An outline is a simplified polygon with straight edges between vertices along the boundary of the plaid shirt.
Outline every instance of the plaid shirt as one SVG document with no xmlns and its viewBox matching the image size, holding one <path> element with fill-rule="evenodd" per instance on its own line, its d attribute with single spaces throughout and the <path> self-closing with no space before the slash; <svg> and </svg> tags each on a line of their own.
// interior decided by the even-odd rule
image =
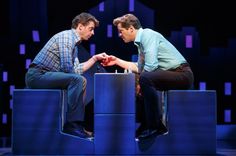
<svg viewBox="0 0 236 156">
<path fill-rule="evenodd" d="M 77 46 L 75 46 L 79 43 L 80 39 L 79 35 L 76 33 L 75 29 L 70 29 L 72 30 L 66 30 L 58 33 L 53 36 L 46 44 L 37 55 L 33 61 L 32 63 L 36 64 L 40 67 L 41 67 L 49 71 L 53 71 L 58 72 L 58 71 L 68 73 L 75 73 L 82 74 L 83 72 L 83 63 L 80 63 L 77 56 Z"/>
</svg>

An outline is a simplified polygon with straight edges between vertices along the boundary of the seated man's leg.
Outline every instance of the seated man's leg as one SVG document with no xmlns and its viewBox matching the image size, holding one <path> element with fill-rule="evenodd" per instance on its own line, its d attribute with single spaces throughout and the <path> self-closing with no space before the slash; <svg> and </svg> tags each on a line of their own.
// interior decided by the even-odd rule
<svg viewBox="0 0 236 156">
<path fill-rule="evenodd" d="M 163 126 L 161 119 L 162 118 L 162 114 L 161 107 L 159 103 L 159 98 L 157 94 L 156 89 L 149 77 L 154 75 L 150 72 L 145 72 L 140 75 L 140 79 L 139 81 L 141 89 L 141 92 L 144 99 L 144 110 L 146 122 L 146 126 L 148 128 L 142 132 L 139 136 L 139 139 L 143 139 L 152 136 L 160 135 L 167 132 L 167 130 L 165 126 Z"/>
<path fill-rule="evenodd" d="M 63 129 L 64 132 L 84 138 L 90 138 L 91 136 L 87 133 L 85 131 L 83 125 L 84 120 L 85 108 L 83 101 L 83 97 L 85 93 L 86 87 L 86 79 L 82 76 L 78 74 L 71 73 L 57 72 L 44 72 L 40 71 L 37 69 L 31 69 L 27 72 L 26 77 L 26 83 L 29 88 L 46 89 L 66 89 L 67 91 L 68 107 L 66 117 L 66 122 Z"/>
<path fill-rule="evenodd" d="M 158 69 L 156 71 L 152 72 L 145 72 L 141 73 L 139 82 L 144 100 L 146 118 L 147 126 L 149 130 L 145 132 L 143 136 L 146 137 L 153 134 L 166 134 L 167 130 L 167 129 L 162 122 L 162 116 L 161 105 L 159 102 L 158 98 L 159 98 L 156 92 L 156 90 L 160 90 L 160 91 L 172 89 L 188 89 L 192 84 L 192 74 L 187 71 L 186 72 L 166 71 Z"/>
</svg>

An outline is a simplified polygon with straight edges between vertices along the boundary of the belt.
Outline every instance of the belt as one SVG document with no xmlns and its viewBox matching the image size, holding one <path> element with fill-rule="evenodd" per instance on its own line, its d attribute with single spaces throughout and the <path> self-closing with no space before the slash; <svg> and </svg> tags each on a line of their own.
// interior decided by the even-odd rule
<svg viewBox="0 0 236 156">
<path fill-rule="evenodd" d="M 29 66 L 29 68 L 34 68 L 43 70 L 47 71 L 49 70 L 45 68 L 38 65 L 34 63 L 31 63 Z"/>
<path fill-rule="evenodd" d="M 177 68 L 173 69 L 170 69 L 170 71 L 191 71 L 190 65 L 187 63 L 184 63 L 180 64 Z"/>
<path fill-rule="evenodd" d="M 29 66 L 29 68 L 32 68 L 37 67 L 37 64 L 31 63 Z"/>
</svg>

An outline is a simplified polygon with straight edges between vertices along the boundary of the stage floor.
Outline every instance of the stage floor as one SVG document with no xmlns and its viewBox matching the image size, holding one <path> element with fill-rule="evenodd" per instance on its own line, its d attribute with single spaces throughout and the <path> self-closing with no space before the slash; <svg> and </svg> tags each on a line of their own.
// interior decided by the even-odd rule
<svg viewBox="0 0 236 156">
<path fill-rule="evenodd" d="M 231 156 L 236 155 L 236 141 L 217 141 L 217 154 L 215 155 L 220 156 Z M 0 148 L 0 155 L 12 156 L 10 155 L 12 155 L 11 148 Z M 167 156 L 166 154 L 165 156 Z"/>
</svg>

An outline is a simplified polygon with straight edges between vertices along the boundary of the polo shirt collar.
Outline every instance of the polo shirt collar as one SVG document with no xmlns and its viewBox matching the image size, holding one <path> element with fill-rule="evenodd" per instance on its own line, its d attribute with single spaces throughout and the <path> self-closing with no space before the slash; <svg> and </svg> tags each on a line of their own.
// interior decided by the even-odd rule
<svg viewBox="0 0 236 156">
<path fill-rule="evenodd" d="M 143 28 L 139 28 L 136 35 L 134 43 L 135 45 L 139 45 L 141 41 L 141 37 L 143 32 Z"/>
</svg>

